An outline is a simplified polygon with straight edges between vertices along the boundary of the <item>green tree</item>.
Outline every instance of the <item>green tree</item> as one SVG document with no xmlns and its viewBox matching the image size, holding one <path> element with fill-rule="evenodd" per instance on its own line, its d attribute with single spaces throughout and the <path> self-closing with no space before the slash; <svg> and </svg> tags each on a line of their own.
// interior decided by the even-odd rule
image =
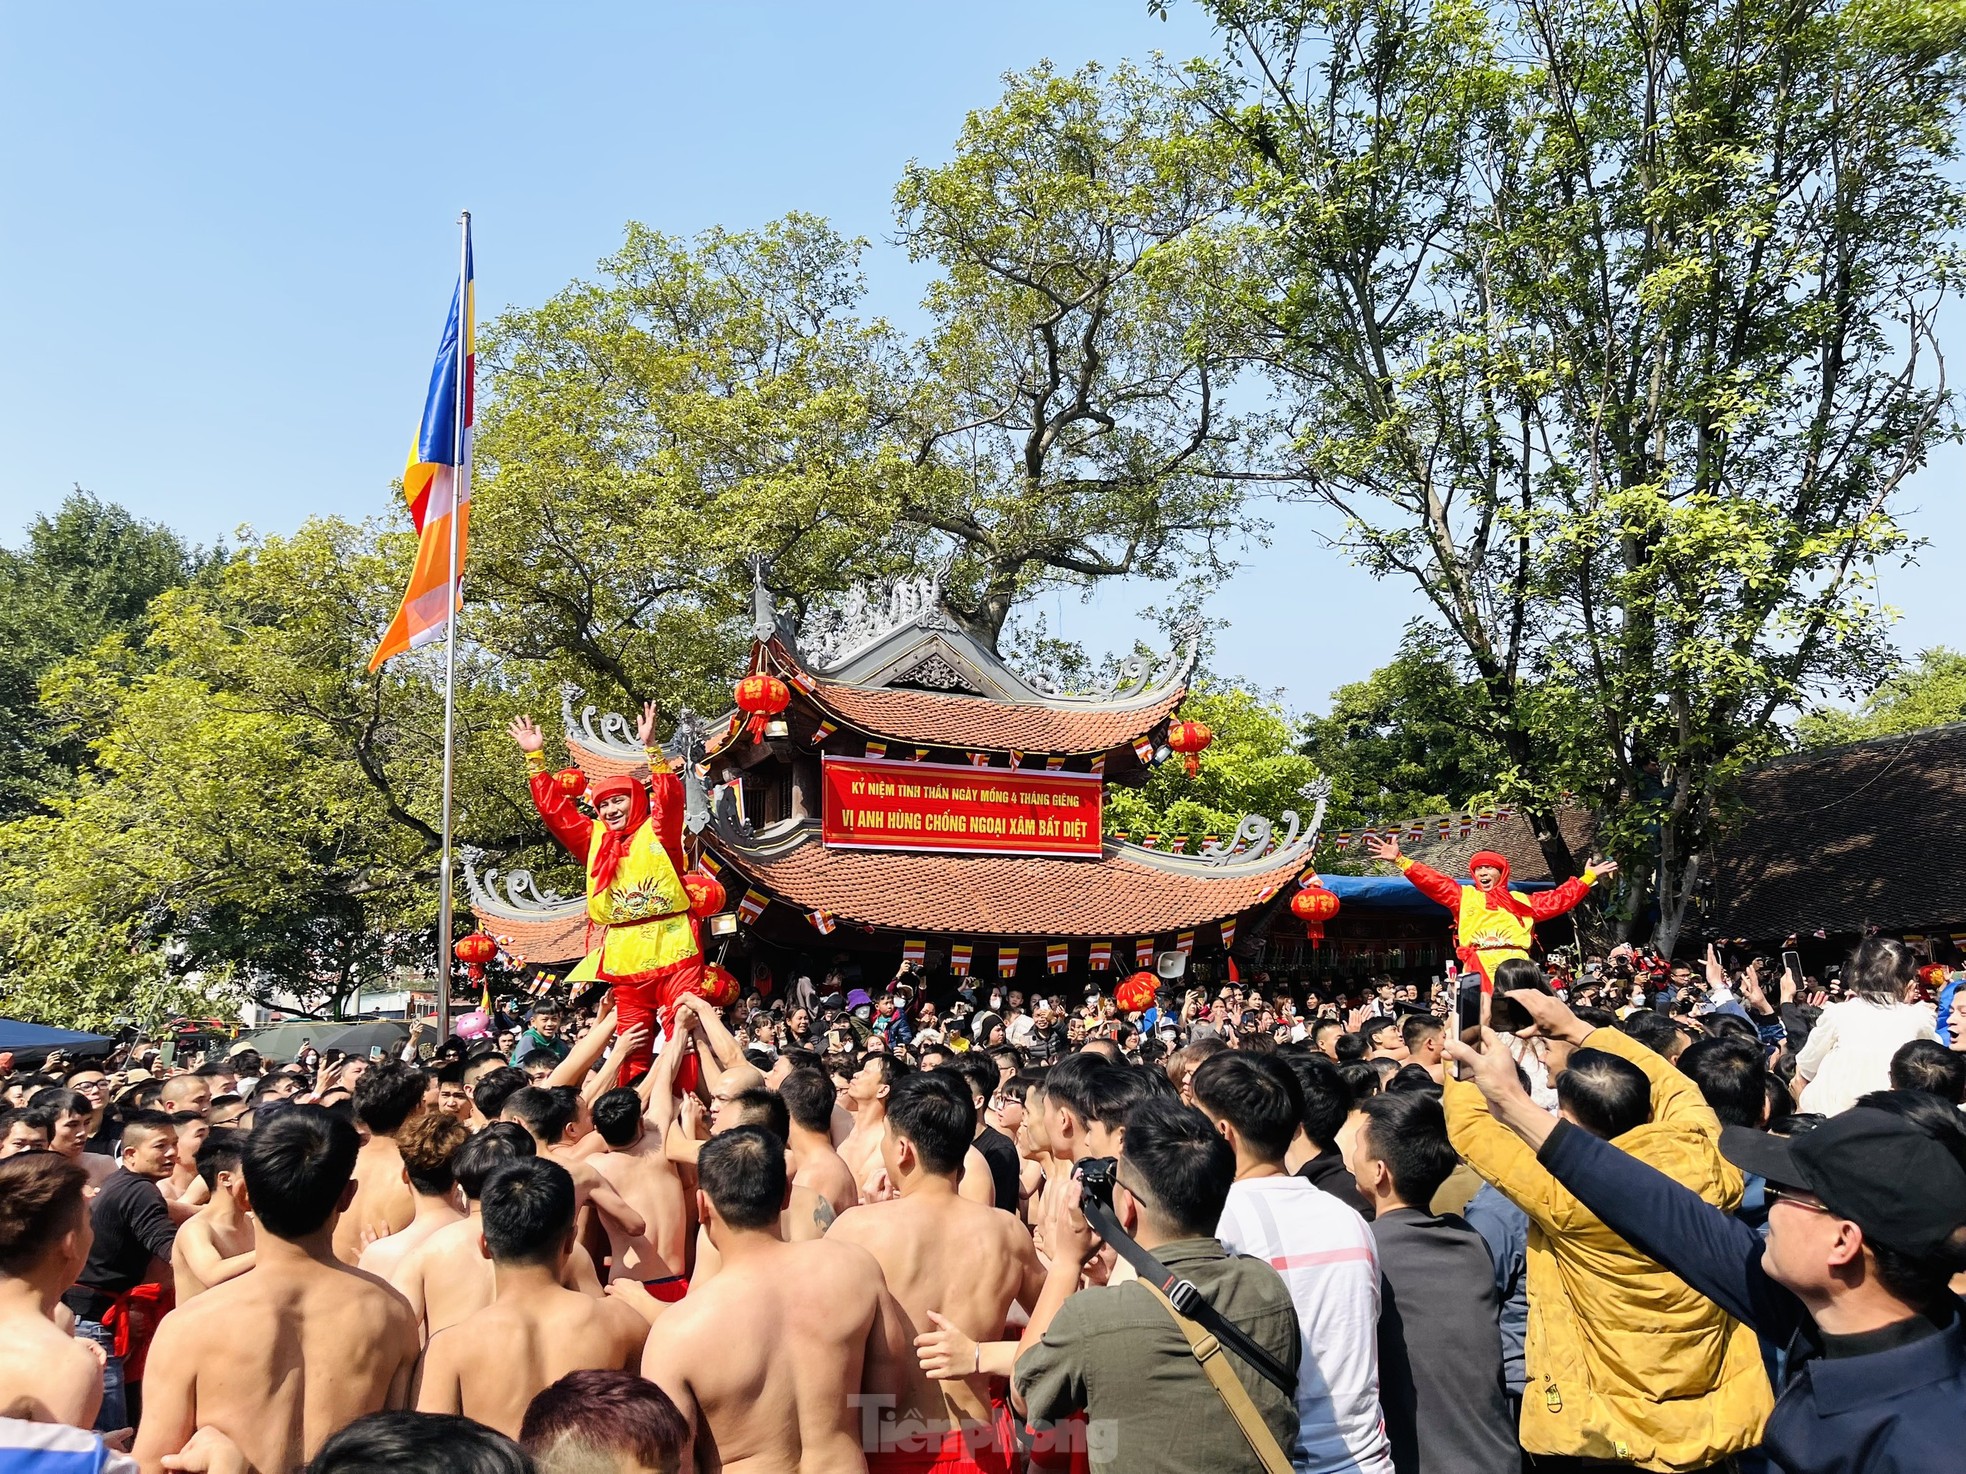
<svg viewBox="0 0 1966 1474">
<path fill-rule="evenodd" d="M 105 503 L 77 487 L 51 516 L 39 516 L 29 525 L 25 547 L 0 551 L 0 623 L 9 633 L 0 655 L 0 820 L 43 806 L 87 760 L 86 748 L 62 738 L 40 705 L 40 682 L 60 661 L 89 649 L 109 635 L 136 630 L 154 596 L 191 579 L 213 556 L 192 548 L 166 527 L 138 520 L 121 507 Z"/>
<path fill-rule="evenodd" d="M 1726 0 L 1619 7 L 1532 0 L 1505 7 L 1279 0 L 1205 0 L 1232 54 L 1192 80 L 1258 172 L 1245 201 L 1268 235 L 1267 267 L 1249 278 L 1249 306 L 1278 395 L 1276 481 L 1341 512 L 1351 553 L 1376 573 L 1410 580 L 1487 692 L 1505 797 L 1524 807 L 1557 874 L 1578 868 L 1552 819 L 1562 789 L 1592 801 L 1627 867 L 1651 878 L 1662 945 L 1673 945 L 1699 879 L 1714 796 L 1734 770 L 1778 745 L 1781 720 L 1817 692 L 1862 692 L 1886 660 L 1885 622 L 1865 596 L 1870 567 L 1905 550 L 1892 494 L 1956 423 L 1937 366 L 1936 313 L 1952 282 L 1963 191 L 1953 173 L 1966 12 L 1893 0 Z"/>
<path fill-rule="evenodd" d="M 1824 706 L 1810 711 L 1797 724 L 1797 738 L 1804 747 L 1824 747 L 1966 721 L 1966 655 L 1943 646 L 1919 652 L 1915 665 L 1891 675 L 1855 710 Z"/>
<path fill-rule="evenodd" d="M 1044 66 L 1009 78 L 1002 101 L 968 116 L 947 164 L 910 164 L 896 195 L 903 241 L 913 258 L 941 268 L 925 299 L 935 325 L 921 345 L 910 457 L 924 474 L 904 485 L 900 516 L 955 543 L 950 612 L 993 649 L 1015 605 L 1040 589 L 1130 575 L 1165 578 L 1224 572 L 1239 541 L 1263 530 L 1247 513 L 1241 488 L 1218 473 L 1242 463 L 1242 421 L 1227 408 L 1236 314 L 1214 287 L 1233 280 L 1237 233 L 1222 226 L 1231 205 L 1231 149 L 1204 128 L 1196 108 L 1136 69 L 1088 66 L 1067 78 Z"/>
</svg>

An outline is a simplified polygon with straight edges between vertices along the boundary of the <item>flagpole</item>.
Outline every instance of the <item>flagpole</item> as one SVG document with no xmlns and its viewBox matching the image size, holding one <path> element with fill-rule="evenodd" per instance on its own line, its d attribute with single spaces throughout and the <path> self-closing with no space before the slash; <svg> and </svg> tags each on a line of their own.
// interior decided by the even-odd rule
<svg viewBox="0 0 1966 1474">
<path fill-rule="evenodd" d="M 437 953 L 436 1036 L 439 1044 L 450 1037 L 453 925 L 453 846 L 452 821 L 455 729 L 454 684 L 457 625 L 459 621 L 458 561 L 460 522 L 468 472 L 464 449 L 471 297 L 468 287 L 470 212 L 461 213 L 460 265 L 457 290 L 459 307 L 455 363 L 451 505 L 448 556 L 448 597 L 452 602 L 446 624 L 441 819 L 442 869 Z"/>
</svg>

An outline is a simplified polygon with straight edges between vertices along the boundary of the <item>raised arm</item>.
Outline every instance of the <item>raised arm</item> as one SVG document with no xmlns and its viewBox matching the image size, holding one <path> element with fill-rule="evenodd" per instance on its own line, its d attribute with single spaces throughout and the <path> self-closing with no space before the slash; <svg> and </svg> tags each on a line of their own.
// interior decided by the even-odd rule
<svg viewBox="0 0 1966 1474">
<path fill-rule="evenodd" d="M 540 729 L 529 716 L 521 715 L 514 718 L 508 730 L 524 755 L 529 777 L 529 788 L 537 810 L 554 837 L 575 857 L 586 861 L 592 842 L 592 824 L 555 782 L 543 751 L 544 739 Z"/>
<path fill-rule="evenodd" d="M 1551 890 L 1529 894 L 1527 898 L 1532 913 L 1538 921 L 1547 920 L 1570 911 L 1584 900 L 1597 880 L 1616 872 L 1617 867 L 1614 861 L 1604 860 L 1587 863 L 1581 876 L 1565 880 Z"/>
<path fill-rule="evenodd" d="M 653 1066 L 638 1083 L 637 1090 L 642 1102 L 645 1128 L 665 1143 L 670 1126 L 676 1116 L 675 1078 L 685 1051 L 690 1047 L 688 1029 L 677 1027 L 667 1036 Z"/>
<path fill-rule="evenodd" d="M 1395 865 L 1410 883 L 1431 899 L 1458 916 L 1463 888 L 1459 883 L 1425 865 L 1404 856 L 1396 838 L 1368 838 L 1364 845 L 1375 859 Z"/>
<path fill-rule="evenodd" d="M 545 1081 L 546 1089 L 563 1085 L 579 1086 L 585 1081 L 588 1074 L 605 1049 L 616 1025 L 616 1011 L 611 1007 L 600 1014 Z"/>
<path fill-rule="evenodd" d="M 726 1070 L 744 1063 L 741 1045 L 725 1025 L 717 1011 L 708 1002 L 693 994 L 685 994 L 677 1000 L 676 1013 L 679 1028 L 687 1017 L 695 1021 L 718 1069 Z"/>
</svg>

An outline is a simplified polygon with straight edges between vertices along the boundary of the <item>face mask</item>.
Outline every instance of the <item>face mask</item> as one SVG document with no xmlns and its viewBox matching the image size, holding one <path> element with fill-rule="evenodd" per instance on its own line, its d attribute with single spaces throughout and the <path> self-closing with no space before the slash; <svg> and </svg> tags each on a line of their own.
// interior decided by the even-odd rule
<svg viewBox="0 0 1966 1474">
<path fill-rule="evenodd" d="M 863 1021 L 868 1021 L 871 1016 L 871 1006 L 861 1006 L 854 1009 L 853 1013 L 855 1017 Z"/>
</svg>

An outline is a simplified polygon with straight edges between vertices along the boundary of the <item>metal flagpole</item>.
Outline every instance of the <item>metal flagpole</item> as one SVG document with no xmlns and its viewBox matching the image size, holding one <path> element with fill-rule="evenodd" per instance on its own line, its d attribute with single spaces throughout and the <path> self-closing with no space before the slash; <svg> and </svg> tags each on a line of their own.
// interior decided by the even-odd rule
<svg viewBox="0 0 1966 1474">
<path fill-rule="evenodd" d="M 436 1032 L 438 1044 L 450 1037 L 453 924 L 452 810 L 455 730 L 454 685 L 457 624 L 459 619 L 458 560 L 460 521 L 468 471 L 465 460 L 465 434 L 468 319 L 472 303 L 466 283 L 469 258 L 470 212 L 461 214 L 460 266 L 457 290 L 459 308 L 455 357 L 452 496 L 449 535 L 448 587 L 451 604 L 446 625 L 441 829 L 442 865 L 437 957 Z"/>
</svg>

